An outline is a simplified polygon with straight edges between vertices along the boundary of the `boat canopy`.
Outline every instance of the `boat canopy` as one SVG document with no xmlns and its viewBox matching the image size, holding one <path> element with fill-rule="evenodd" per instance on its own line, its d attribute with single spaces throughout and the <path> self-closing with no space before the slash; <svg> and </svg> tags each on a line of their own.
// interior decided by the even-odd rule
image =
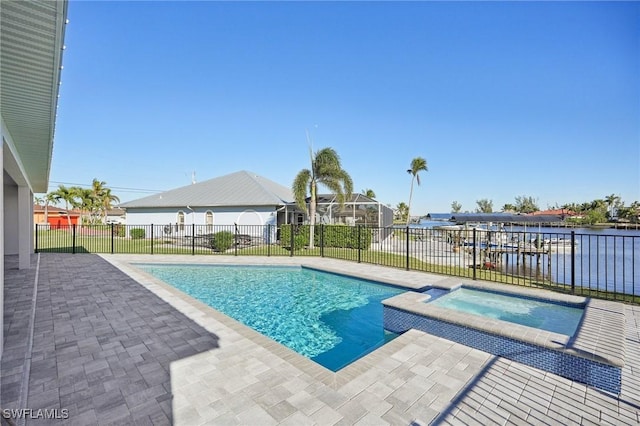
<svg viewBox="0 0 640 426">
<path fill-rule="evenodd" d="M 427 220 L 442 221 L 447 221 L 451 220 L 451 219 L 454 214 L 455 213 L 429 213 L 425 216 Z"/>
<path fill-rule="evenodd" d="M 479 222 L 518 223 L 555 223 L 564 221 L 564 215 L 530 215 L 522 214 L 500 213 L 460 213 L 452 215 L 450 221 L 456 223 Z"/>
</svg>

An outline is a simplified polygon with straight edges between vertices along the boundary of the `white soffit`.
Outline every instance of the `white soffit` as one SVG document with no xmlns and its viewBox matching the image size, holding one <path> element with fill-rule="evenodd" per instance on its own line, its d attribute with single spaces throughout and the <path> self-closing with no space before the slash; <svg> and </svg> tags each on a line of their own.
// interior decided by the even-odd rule
<svg viewBox="0 0 640 426">
<path fill-rule="evenodd" d="M 34 192 L 47 192 L 54 137 L 57 101 L 60 81 L 61 63 L 65 25 L 67 14 L 67 1 L 44 1 L 0 0 L 0 105 L 3 120 L 15 150 Z"/>
</svg>

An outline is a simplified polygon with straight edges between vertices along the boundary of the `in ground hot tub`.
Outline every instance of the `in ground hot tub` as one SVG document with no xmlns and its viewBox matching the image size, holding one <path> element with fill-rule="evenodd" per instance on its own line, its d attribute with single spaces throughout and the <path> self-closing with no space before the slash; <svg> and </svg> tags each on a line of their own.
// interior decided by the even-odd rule
<svg viewBox="0 0 640 426">
<path fill-rule="evenodd" d="M 519 288 L 506 291 L 495 285 L 466 285 L 446 289 L 431 289 L 423 293 L 407 292 L 383 301 L 384 311 L 384 327 L 392 332 L 401 333 L 412 328 L 537 368 L 617 394 L 621 391 L 621 374 L 624 363 L 624 305 L 617 303 L 558 294 L 536 289 Z M 554 319 L 545 321 L 544 316 L 554 311 Z M 559 322 L 570 323 L 558 326 Z"/>
<path fill-rule="evenodd" d="M 571 336 L 576 332 L 584 313 L 584 302 L 573 304 L 538 299 L 524 296 L 465 287 L 461 287 L 450 291 L 438 289 L 439 297 L 433 297 L 431 290 L 427 291 L 432 297 L 424 301 L 433 305 L 481 316 L 514 323 Z"/>
</svg>

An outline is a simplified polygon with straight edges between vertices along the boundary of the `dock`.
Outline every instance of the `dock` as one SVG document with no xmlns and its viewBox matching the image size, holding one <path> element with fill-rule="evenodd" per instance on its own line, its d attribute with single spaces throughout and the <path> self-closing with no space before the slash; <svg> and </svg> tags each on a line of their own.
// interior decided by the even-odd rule
<svg viewBox="0 0 640 426">
<path fill-rule="evenodd" d="M 542 263 L 542 256 L 547 254 L 547 266 L 551 271 L 551 258 L 550 254 L 551 250 L 548 246 L 544 247 L 538 247 L 528 244 L 515 247 L 501 247 L 477 248 L 476 253 L 481 259 L 475 259 L 476 266 L 487 269 L 494 269 L 496 265 L 501 264 L 503 255 L 516 255 L 516 265 L 525 264 L 527 256 L 536 256 L 536 265 L 540 266 Z M 472 253 L 473 248 L 468 246 L 468 252 Z"/>
</svg>

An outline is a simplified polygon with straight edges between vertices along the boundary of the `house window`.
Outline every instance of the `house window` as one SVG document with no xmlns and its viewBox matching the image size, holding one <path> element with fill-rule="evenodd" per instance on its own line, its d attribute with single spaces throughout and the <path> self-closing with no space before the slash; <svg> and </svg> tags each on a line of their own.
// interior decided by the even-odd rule
<svg viewBox="0 0 640 426">
<path fill-rule="evenodd" d="M 178 228 L 179 231 L 184 231 L 185 218 L 185 214 L 183 211 L 179 211 L 177 214 L 177 218 Z"/>
<path fill-rule="evenodd" d="M 212 211 L 206 211 L 205 216 L 205 221 L 207 232 L 211 232 L 213 229 L 213 220 L 214 220 Z"/>
</svg>

